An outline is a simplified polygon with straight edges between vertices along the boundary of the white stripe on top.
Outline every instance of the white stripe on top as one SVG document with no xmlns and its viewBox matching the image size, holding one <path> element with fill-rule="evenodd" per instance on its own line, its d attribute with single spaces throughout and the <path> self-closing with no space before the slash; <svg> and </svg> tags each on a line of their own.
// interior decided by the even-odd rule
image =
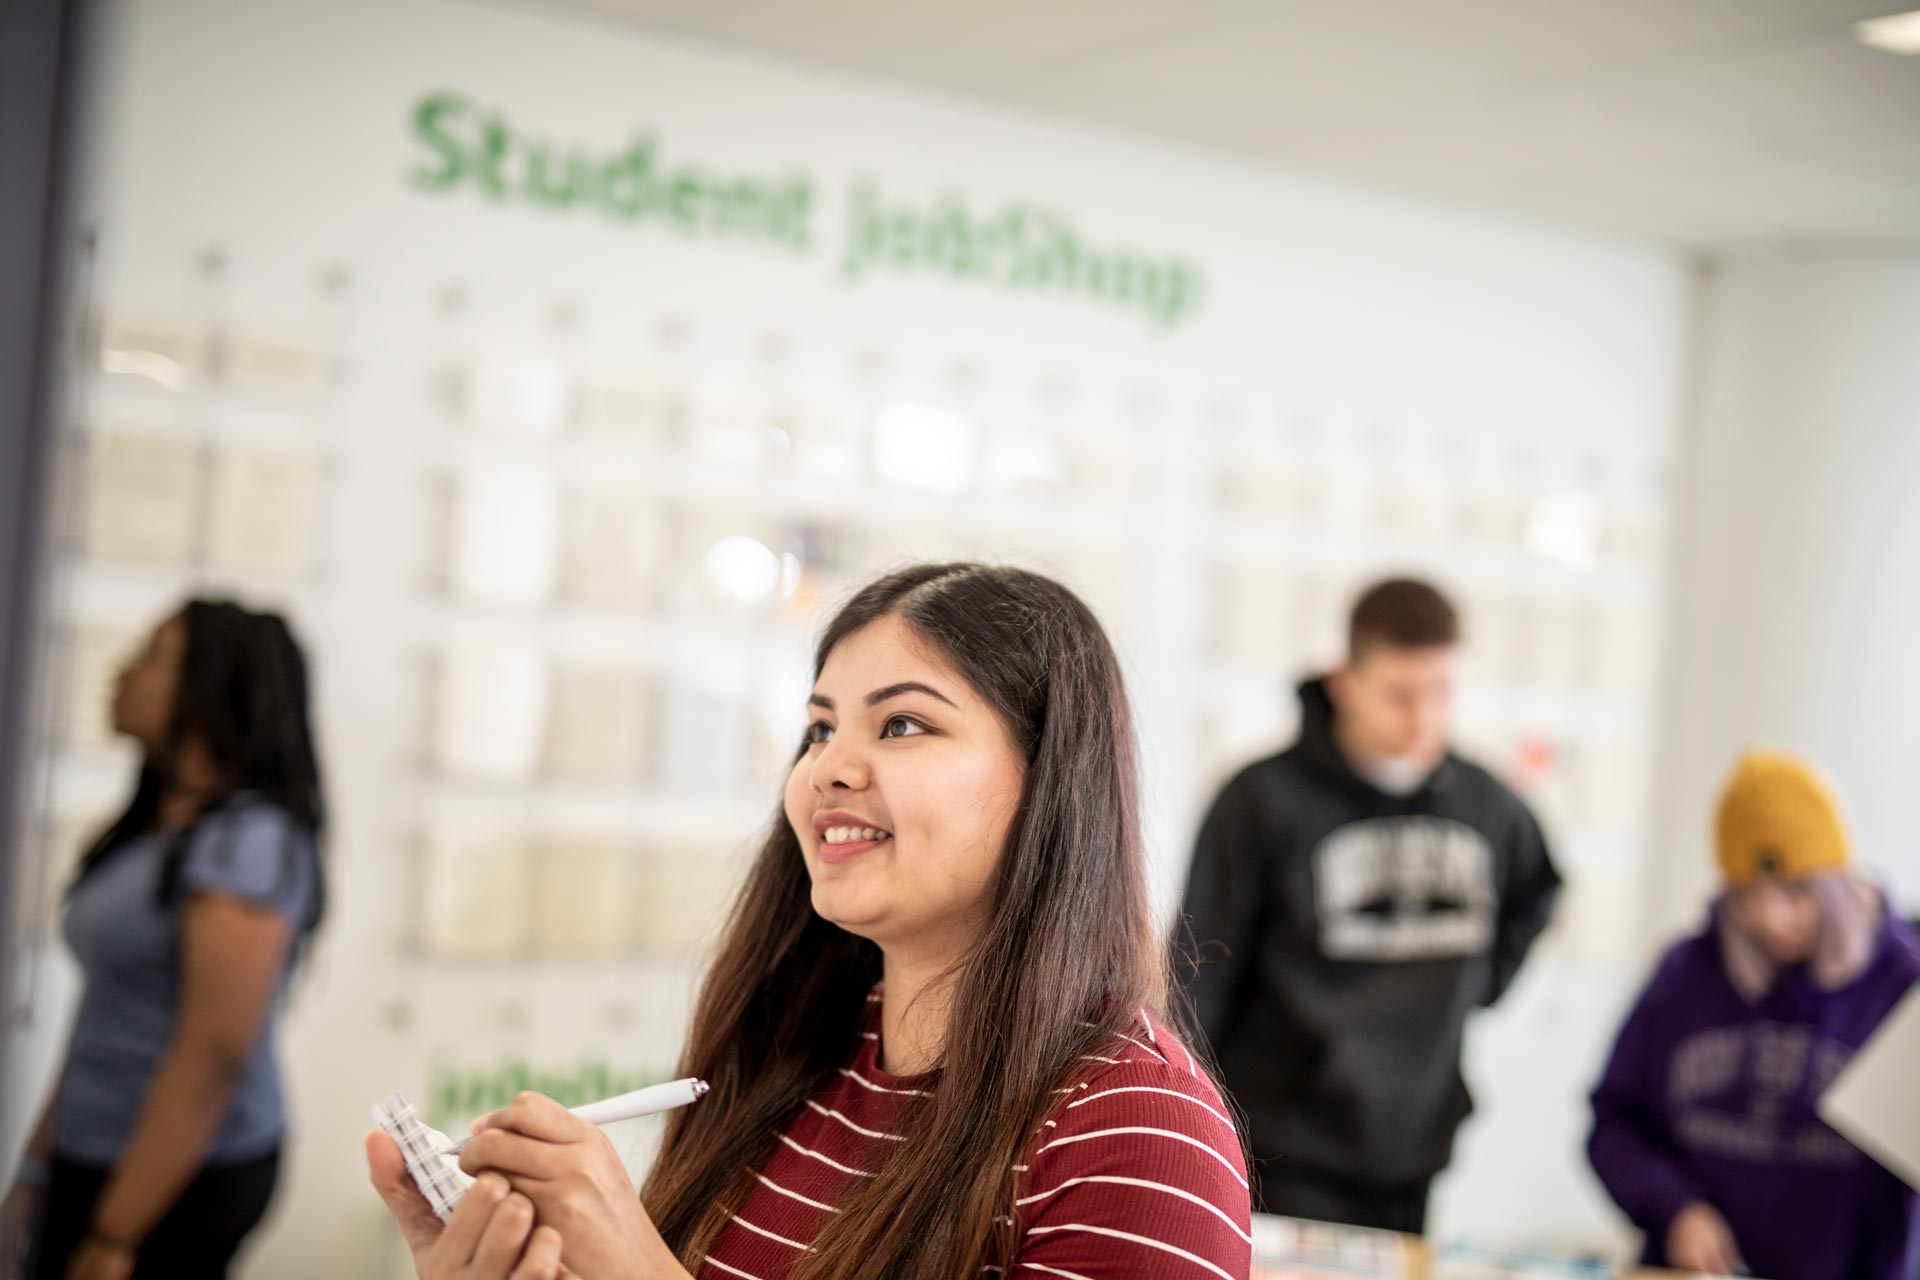
<svg viewBox="0 0 1920 1280">
<path fill-rule="evenodd" d="M 1092 1280 L 1092 1278 L 1081 1274 L 1035 1262 L 1017 1262 L 1016 1269 L 1026 1268 L 1068 1278 L 1066 1280 Z"/>
<path fill-rule="evenodd" d="M 842 1067 L 837 1069 L 840 1075 L 850 1078 L 871 1091 L 900 1095 L 922 1097 L 931 1097 L 929 1091 L 909 1089 L 897 1089 L 873 1083 L 851 1069 Z"/>
<path fill-rule="evenodd" d="M 804 1252 L 815 1252 L 810 1245 L 784 1237 L 735 1215 L 730 1215 L 730 1220 L 734 1223 L 766 1238 Z"/>
<path fill-rule="evenodd" d="M 1173 1254 L 1201 1266 L 1227 1280 L 1236 1280 L 1233 1275 L 1199 1255 L 1155 1239 L 1109 1228 L 1088 1224 L 1061 1224 L 1054 1226 L 1031 1228 L 1027 1234 L 1031 1235 L 1063 1231 L 1078 1230 L 1109 1237 L 1126 1240 Z"/>
<path fill-rule="evenodd" d="M 839 1111 L 827 1108 L 809 1098 L 806 1103 L 807 1107 L 819 1114 L 837 1120 L 851 1130 L 864 1136 L 900 1142 L 906 1141 L 906 1137 L 860 1126 Z"/>
<path fill-rule="evenodd" d="M 1127 1126 L 1056 1138 L 1039 1149 L 1041 1154 L 1055 1147 L 1104 1137 L 1131 1134 L 1154 1135 L 1173 1139 L 1190 1145 L 1202 1151 L 1223 1165 L 1242 1187 L 1248 1187 L 1246 1179 L 1234 1168 L 1234 1164 L 1204 1141 L 1179 1132 L 1142 1126 Z"/>
<path fill-rule="evenodd" d="M 1118 1037 L 1149 1053 L 1157 1060 L 1165 1064 L 1171 1065 L 1163 1054 L 1150 1046 L 1124 1033 L 1116 1033 Z"/>
<path fill-rule="evenodd" d="M 756 1173 L 757 1180 L 771 1190 L 814 1208 L 837 1214 L 840 1210 L 836 1207 L 817 1201 L 777 1184 L 762 1174 Z"/>
<path fill-rule="evenodd" d="M 1048 1190 L 1021 1198 L 1014 1202 L 1016 1207 L 1023 1206 L 1050 1196 L 1076 1184 L 1099 1183 L 1128 1185 L 1163 1192 L 1190 1201 L 1221 1219 L 1237 1236 L 1251 1244 L 1251 1233 L 1241 1230 L 1228 1214 L 1205 1198 L 1183 1188 L 1146 1180 L 1116 1175 L 1086 1175 L 1071 1178 Z"/>
<path fill-rule="evenodd" d="M 1176 1090 L 1143 1085 L 1139 1086 L 1119 1086 L 1093 1093 L 1069 1103 L 1068 1108 L 1078 1107 L 1099 1098 L 1115 1094 L 1141 1092 L 1164 1094 L 1175 1097 L 1200 1107 L 1233 1131 L 1234 1125 L 1230 1119 L 1201 1100 Z"/>
<path fill-rule="evenodd" d="M 801 1146 L 784 1133 L 778 1135 L 780 1141 L 796 1152 L 820 1161 L 842 1172 L 864 1177 L 874 1177 L 873 1173 L 856 1169 L 840 1163 L 821 1153 Z"/>
</svg>

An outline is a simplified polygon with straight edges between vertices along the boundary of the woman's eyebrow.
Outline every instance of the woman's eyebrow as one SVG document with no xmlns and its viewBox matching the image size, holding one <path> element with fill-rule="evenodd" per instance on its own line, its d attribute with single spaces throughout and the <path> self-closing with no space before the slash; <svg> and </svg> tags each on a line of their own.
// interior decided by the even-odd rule
<svg viewBox="0 0 1920 1280">
<path fill-rule="evenodd" d="M 883 687 L 866 695 L 865 702 L 870 707 L 906 693 L 917 692 L 926 694 L 958 710 L 957 704 L 933 687 L 917 681 L 905 681 Z"/>
<path fill-rule="evenodd" d="M 958 710 L 957 704 L 933 687 L 917 681 L 904 681 L 883 687 L 868 694 L 864 700 L 869 707 L 875 706 L 892 698 L 914 692 L 924 693 Z M 824 694 L 814 693 L 808 697 L 808 704 L 831 711 L 835 709 L 835 702 Z"/>
</svg>

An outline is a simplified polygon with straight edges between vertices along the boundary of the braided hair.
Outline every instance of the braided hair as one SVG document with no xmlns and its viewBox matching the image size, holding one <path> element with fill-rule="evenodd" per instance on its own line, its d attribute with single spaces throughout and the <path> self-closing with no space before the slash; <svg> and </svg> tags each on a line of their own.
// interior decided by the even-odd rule
<svg viewBox="0 0 1920 1280">
<path fill-rule="evenodd" d="M 129 803 L 83 854 L 69 893 L 115 854 L 154 828 L 172 773 L 172 761 L 183 741 L 197 733 L 217 768 L 221 788 L 199 816 L 201 822 L 244 792 L 279 807 L 312 836 L 316 849 L 325 823 L 322 782 L 310 724 L 307 664 L 300 646 L 280 614 L 253 611 L 229 600 L 191 599 L 179 613 L 186 637 L 172 719 L 163 748 L 145 756 Z M 174 899 L 192 827 L 170 840 L 156 892 L 162 906 Z M 325 911 L 325 881 L 315 863 L 315 904 L 303 933 L 317 926 Z"/>
</svg>

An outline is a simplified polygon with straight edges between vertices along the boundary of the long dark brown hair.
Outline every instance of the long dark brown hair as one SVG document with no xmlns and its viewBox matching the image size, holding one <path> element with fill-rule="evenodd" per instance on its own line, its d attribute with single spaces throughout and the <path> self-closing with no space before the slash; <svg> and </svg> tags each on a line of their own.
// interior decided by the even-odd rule
<svg viewBox="0 0 1920 1280">
<path fill-rule="evenodd" d="M 826 628 L 814 656 L 815 676 L 840 641 L 884 617 L 898 617 L 940 654 L 1000 715 L 1026 764 L 1023 794 L 1006 837 L 985 932 L 952 975 L 949 1024 L 932 1096 L 911 1112 L 878 1175 L 855 1188 L 793 1273 L 796 1280 L 863 1275 L 902 1280 L 950 1280 L 1009 1265 L 1017 1247 L 1009 1222 L 1014 1166 L 1082 1056 L 1141 1016 L 1166 1017 L 1168 976 L 1148 905 L 1139 818 L 1134 729 L 1118 661 L 1097 619 L 1071 591 L 1038 573 L 954 562 L 915 566 L 888 574 L 859 591 Z M 849 1056 L 881 959 L 876 947 L 815 914 L 799 840 L 779 809 L 728 920 L 717 957 L 700 993 L 680 1070 L 713 1086 L 707 1102 L 673 1114 L 642 1196 L 662 1235 L 692 1271 L 740 1203 L 785 1123 Z"/>
<path fill-rule="evenodd" d="M 321 774 L 311 726 L 307 660 L 285 619 L 275 613 L 252 610 L 228 600 L 194 598 L 177 613 L 185 634 L 175 705 L 164 745 L 145 756 L 127 804 L 83 854 L 69 892 L 135 839 L 154 830 L 172 774 L 172 759 L 187 736 L 198 734 L 217 769 L 222 789 L 202 809 L 203 820 L 242 791 L 278 806 L 311 835 L 317 851 L 326 820 Z M 176 837 L 169 845 L 155 889 L 163 905 L 174 898 L 187 841 Z M 316 857 L 314 907 L 301 926 L 303 935 L 317 927 L 325 912 L 325 877 Z"/>
</svg>

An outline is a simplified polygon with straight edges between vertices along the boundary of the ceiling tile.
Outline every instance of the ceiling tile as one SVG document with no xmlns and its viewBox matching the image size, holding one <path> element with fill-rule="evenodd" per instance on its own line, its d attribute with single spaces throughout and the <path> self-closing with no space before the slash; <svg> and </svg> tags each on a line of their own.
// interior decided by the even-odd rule
<svg viewBox="0 0 1920 1280">
<path fill-rule="evenodd" d="M 1920 237 L 1920 60 L 1863 49 L 1850 37 L 1853 20 L 1888 11 L 1887 0 L 1334 0 L 992 0 L 942 6 L 879 0 L 526 0 L 547 9 L 599 11 L 805 61 L 947 90 L 1391 188 L 1701 247 L 1778 238 Z"/>
</svg>

